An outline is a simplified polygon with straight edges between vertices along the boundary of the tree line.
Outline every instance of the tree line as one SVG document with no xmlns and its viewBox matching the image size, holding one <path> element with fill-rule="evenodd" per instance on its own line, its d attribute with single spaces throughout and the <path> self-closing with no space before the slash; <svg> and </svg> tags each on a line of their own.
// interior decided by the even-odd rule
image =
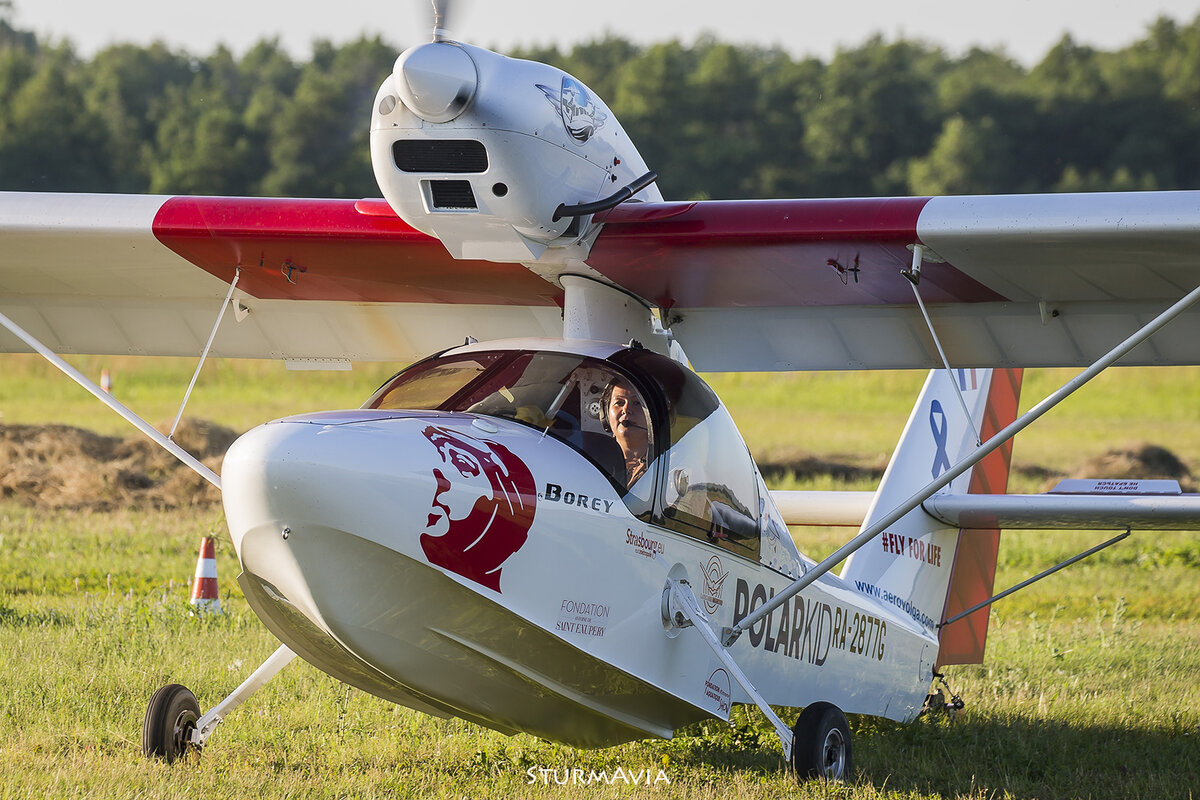
<svg viewBox="0 0 1200 800">
<path fill-rule="evenodd" d="M 659 185 L 669 199 L 991 193 L 1200 188 L 1200 16 L 1187 24 L 1160 17 L 1136 42 L 1115 51 L 1097 50 L 1064 37 L 1031 69 L 996 50 L 974 49 L 956 57 L 921 41 L 873 38 L 828 59 L 795 58 L 782 49 L 727 44 L 713 37 L 643 46 L 611 35 L 570 48 L 529 48 L 509 55 L 545 61 L 574 74 L 606 100 L 660 178 Z M 190 194 L 358 197 L 378 195 L 369 161 L 368 128 L 374 94 L 401 49 L 374 36 L 339 45 L 318 41 L 308 62 L 297 62 L 273 39 L 263 39 L 239 58 L 223 47 L 202 58 L 162 45 L 114 45 L 83 60 L 68 43 L 51 43 L 11 26 L 11 4 L 0 4 L 0 189 Z"/>
</svg>

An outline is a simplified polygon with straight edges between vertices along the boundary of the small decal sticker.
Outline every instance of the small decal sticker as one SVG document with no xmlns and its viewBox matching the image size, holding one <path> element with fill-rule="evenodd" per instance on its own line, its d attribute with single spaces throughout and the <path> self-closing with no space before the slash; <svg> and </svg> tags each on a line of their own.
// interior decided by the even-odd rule
<svg viewBox="0 0 1200 800">
<path fill-rule="evenodd" d="M 634 532 L 631 528 L 627 528 L 626 539 L 626 544 L 634 549 L 638 554 L 646 557 L 653 558 L 665 552 L 665 548 L 662 542 Z"/>
<path fill-rule="evenodd" d="M 705 681 L 704 692 L 705 696 L 715 702 L 717 712 L 728 716 L 731 708 L 731 686 L 729 674 L 724 668 L 717 668 Z"/>
<path fill-rule="evenodd" d="M 569 506 L 573 506 L 598 512 L 610 513 L 615 501 L 588 495 L 564 489 L 561 485 L 547 482 L 542 493 L 538 495 L 539 499 L 549 502 L 560 502 Z"/>
<path fill-rule="evenodd" d="M 932 475 L 935 479 L 952 466 L 947 452 L 948 432 L 948 424 L 947 417 L 939 400 L 933 399 L 930 408 L 929 420 L 936 450 L 932 467 Z"/>
<path fill-rule="evenodd" d="M 715 614 L 723 604 L 722 589 L 729 572 L 723 566 L 720 557 L 714 554 L 702 568 L 703 584 L 701 595 L 705 608 L 709 614 Z"/>
<path fill-rule="evenodd" d="M 599 109 L 588 91 L 580 82 L 569 76 L 563 75 L 560 88 L 556 89 L 540 84 L 536 84 L 559 114 L 566 130 L 573 140 L 581 144 L 586 143 L 605 122 L 608 116 Z"/>
<path fill-rule="evenodd" d="M 569 636 L 599 638 L 604 636 L 611 610 L 609 604 L 572 599 L 563 599 L 560 604 L 559 613 L 554 630 Z"/>
</svg>

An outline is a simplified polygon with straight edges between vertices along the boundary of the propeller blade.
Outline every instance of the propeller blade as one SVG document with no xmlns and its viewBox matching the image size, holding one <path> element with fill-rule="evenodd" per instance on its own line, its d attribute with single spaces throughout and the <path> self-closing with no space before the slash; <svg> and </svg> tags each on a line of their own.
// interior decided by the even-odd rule
<svg viewBox="0 0 1200 800">
<path fill-rule="evenodd" d="M 436 42 L 448 40 L 450 35 L 448 22 L 449 14 L 450 0 L 431 0 L 433 9 L 433 37 L 432 41 Z"/>
</svg>

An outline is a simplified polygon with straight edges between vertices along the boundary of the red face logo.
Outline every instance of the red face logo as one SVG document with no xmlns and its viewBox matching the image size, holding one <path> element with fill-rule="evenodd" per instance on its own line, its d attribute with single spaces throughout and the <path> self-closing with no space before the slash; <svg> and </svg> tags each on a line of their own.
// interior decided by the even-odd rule
<svg viewBox="0 0 1200 800">
<path fill-rule="evenodd" d="M 425 532 L 420 538 L 423 551 L 430 562 L 499 592 L 501 565 L 525 544 L 536 506 L 536 484 L 527 466 L 502 445 L 436 426 L 429 426 L 422 432 L 438 451 L 445 468 L 434 468 L 433 474 L 437 483 Z"/>
</svg>

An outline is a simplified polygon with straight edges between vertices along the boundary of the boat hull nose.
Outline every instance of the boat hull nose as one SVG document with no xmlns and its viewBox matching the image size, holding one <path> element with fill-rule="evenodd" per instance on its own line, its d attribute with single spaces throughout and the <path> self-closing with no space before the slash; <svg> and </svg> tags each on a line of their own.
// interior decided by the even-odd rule
<svg viewBox="0 0 1200 800">
<path fill-rule="evenodd" d="M 599 541 L 609 532 L 607 550 L 622 564 L 627 524 L 597 511 L 579 517 L 570 509 L 542 508 L 540 527 L 530 534 L 538 497 L 532 469 L 535 448 L 565 447 L 516 422 L 486 431 L 467 414 L 455 417 L 344 421 L 280 421 L 248 432 L 228 451 L 224 472 L 226 517 L 244 571 L 240 582 L 248 601 L 270 630 L 309 662 L 338 679 L 392 701 L 427 712 L 454 715 L 508 733 L 523 731 L 578 746 L 607 746 L 646 736 L 669 736 L 673 729 L 709 715 L 703 709 L 618 667 L 591 651 L 604 643 L 555 633 L 564 598 L 579 597 L 578 581 L 565 582 L 560 570 L 579 566 L 578 549 L 587 537 L 565 521 L 584 522 Z M 661 630 L 657 602 L 650 602 L 651 630 Z M 586 493 L 601 497 L 599 485 Z"/>
<path fill-rule="evenodd" d="M 409 443 L 429 421 L 418 418 L 356 417 L 347 412 L 341 416 L 320 415 L 287 419 L 259 426 L 240 437 L 227 452 L 222 473 L 224 507 L 231 537 L 244 571 L 272 588 L 314 622 L 320 622 L 320 612 L 313 601 L 306 574 L 315 566 L 339 559 L 347 530 L 374 539 L 385 546 L 396 547 L 413 538 L 410 528 L 421 523 L 421 513 L 408 514 L 416 519 L 405 520 L 405 498 L 419 493 L 427 509 L 434 485 L 423 453 L 414 454 Z M 297 545 L 302 542 L 304 557 L 302 564 Z"/>
</svg>

